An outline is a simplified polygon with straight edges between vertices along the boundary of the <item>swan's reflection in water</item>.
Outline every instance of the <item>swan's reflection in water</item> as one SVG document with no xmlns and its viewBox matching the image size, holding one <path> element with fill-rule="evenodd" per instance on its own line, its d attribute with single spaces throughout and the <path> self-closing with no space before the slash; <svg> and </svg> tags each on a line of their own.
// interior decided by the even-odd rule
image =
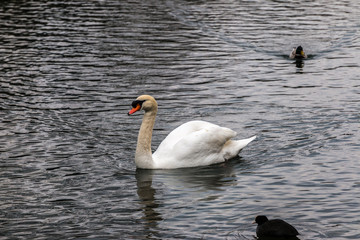
<svg viewBox="0 0 360 240">
<path fill-rule="evenodd" d="M 163 220 L 161 214 L 156 211 L 159 205 L 155 201 L 156 190 L 152 186 L 152 170 L 137 169 L 136 171 L 137 189 L 137 193 L 141 202 L 142 206 L 141 208 L 144 214 L 142 218 L 145 222 L 145 229 L 150 231 L 155 228 L 158 222 Z"/>
<path fill-rule="evenodd" d="M 194 213 L 194 209 L 188 210 L 197 205 L 197 202 L 207 202 L 216 201 L 218 197 L 222 195 L 222 192 L 237 184 L 237 178 L 235 174 L 237 168 L 241 168 L 240 171 L 248 171 L 248 165 L 242 162 L 239 157 L 228 162 L 205 167 L 189 168 L 166 170 L 152 170 L 136 169 L 137 192 L 140 202 L 143 215 L 142 219 L 145 220 L 144 227 L 149 231 L 149 234 L 154 235 L 158 228 L 158 224 L 170 216 L 173 222 L 178 217 L 192 217 L 187 215 L 187 211 Z"/>
</svg>

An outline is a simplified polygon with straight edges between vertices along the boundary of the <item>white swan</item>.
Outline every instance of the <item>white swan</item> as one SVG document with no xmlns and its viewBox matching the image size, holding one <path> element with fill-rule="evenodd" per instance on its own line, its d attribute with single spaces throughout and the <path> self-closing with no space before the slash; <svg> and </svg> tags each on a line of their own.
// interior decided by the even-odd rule
<svg viewBox="0 0 360 240">
<path fill-rule="evenodd" d="M 158 106 L 156 101 L 152 96 L 146 95 L 142 95 L 132 102 L 132 108 L 127 115 L 130 115 L 140 110 L 144 110 L 145 112 L 138 136 L 135 158 L 135 163 L 138 168 L 153 169 L 169 169 L 190 167 L 203 166 L 223 162 L 238 155 L 241 149 L 256 138 L 256 136 L 247 139 L 239 140 L 230 140 L 237 134 L 233 130 L 203 121 L 190 121 L 178 127 L 169 134 L 161 143 L 156 151 L 152 155 L 151 148 L 151 144 L 152 132 L 155 121 Z"/>
</svg>

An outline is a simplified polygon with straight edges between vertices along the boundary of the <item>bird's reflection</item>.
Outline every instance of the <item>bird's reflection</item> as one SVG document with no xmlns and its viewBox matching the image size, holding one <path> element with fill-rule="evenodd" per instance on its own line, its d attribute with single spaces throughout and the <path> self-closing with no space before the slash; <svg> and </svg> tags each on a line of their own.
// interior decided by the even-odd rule
<svg viewBox="0 0 360 240">
<path fill-rule="evenodd" d="M 145 227 L 149 230 L 156 228 L 158 222 L 162 221 L 163 219 L 158 206 L 165 206 L 166 204 L 160 193 L 163 193 L 162 189 L 156 189 L 153 185 L 153 179 L 161 182 L 161 186 L 165 186 L 170 189 L 174 189 L 184 191 L 184 196 L 193 194 L 200 191 L 202 199 L 209 197 L 206 190 L 211 190 L 222 191 L 226 190 L 225 186 L 233 185 L 236 184 L 236 176 L 234 172 L 234 167 L 243 165 L 240 161 L 240 157 L 229 162 L 203 167 L 166 170 L 154 170 L 138 169 L 136 170 L 137 192 L 141 205 L 141 210 L 144 215 L 142 218 L 145 222 Z M 209 195 L 214 193 L 213 191 L 209 191 Z M 175 199 L 178 192 L 174 195 Z M 187 197 L 192 198 L 192 195 Z M 170 198 L 169 201 L 173 201 Z"/>
<path fill-rule="evenodd" d="M 155 199 L 156 191 L 152 186 L 152 180 L 153 174 L 152 170 L 138 169 L 136 171 L 137 189 L 137 193 L 141 202 L 142 206 L 141 208 L 144 214 L 142 219 L 145 220 L 145 227 L 149 230 L 153 229 L 157 226 L 157 222 L 162 221 L 163 219 L 160 213 L 159 214 L 156 210 L 160 204 L 157 204 Z"/>
<path fill-rule="evenodd" d="M 301 59 L 297 59 L 295 62 L 296 67 L 299 68 L 303 68 L 305 64 L 303 60 Z"/>
<path fill-rule="evenodd" d="M 166 170 L 154 170 L 136 169 L 136 175 L 138 192 L 140 199 L 148 199 L 154 196 L 156 190 L 152 188 L 152 183 L 154 176 L 163 183 L 171 188 L 196 188 L 204 190 L 205 189 L 218 189 L 226 185 L 236 182 L 236 176 L 234 172 L 234 167 L 237 163 L 237 167 L 242 164 L 238 162 L 240 158 L 238 158 L 231 161 L 219 164 L 209 166 L 192 168 L 186 168 Z"/>
</svg>

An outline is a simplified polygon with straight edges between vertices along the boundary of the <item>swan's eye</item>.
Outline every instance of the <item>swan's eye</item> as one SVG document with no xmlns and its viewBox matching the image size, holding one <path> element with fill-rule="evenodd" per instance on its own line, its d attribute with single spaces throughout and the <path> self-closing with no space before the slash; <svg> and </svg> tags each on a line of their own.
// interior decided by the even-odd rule
<svg viewBox="0 0 360 240">
<path fill-rule="evenodd" d="M 136 100 L 132 102 L 132 107 L 134 108 L 138 107 L 136 106 L 138 105 L 142 106 L 143 102 L 145 102 L 145 100 Z"/>
</svg>

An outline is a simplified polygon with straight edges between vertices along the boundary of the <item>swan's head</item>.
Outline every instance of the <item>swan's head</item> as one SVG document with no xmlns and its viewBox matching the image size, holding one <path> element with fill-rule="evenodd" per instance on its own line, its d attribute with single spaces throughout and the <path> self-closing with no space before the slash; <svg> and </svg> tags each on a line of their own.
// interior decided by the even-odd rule
<svg viewBox="0 0 360 240">
<path fill-rule="evenodd" d="M 145 112 L 152 111 L 157 111 L 157 105 L 156 99 L 149 95 L 140 95 L 136 100 L 132 102 L 132 106 L 133 108 L 129 111 L 128 115 L 130 115 L 140 110 L 144 110 Z"/>
</svg>

